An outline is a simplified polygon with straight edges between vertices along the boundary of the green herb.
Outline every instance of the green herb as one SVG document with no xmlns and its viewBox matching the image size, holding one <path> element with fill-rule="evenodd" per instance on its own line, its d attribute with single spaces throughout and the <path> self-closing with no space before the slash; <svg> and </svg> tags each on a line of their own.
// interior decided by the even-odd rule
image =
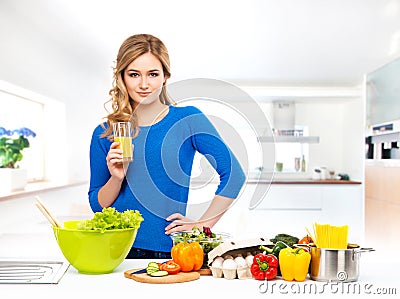
<svg viewBox="0 0 400 299">
<path fill-rule="evenodd" d="M 85 230 L 97 230 L 101 231 L 117 229 L 135 228 L 138 229 L 142 221 L 144 220 L 140 212 L 136 210 L 127 210 L 123 212 L 118 212 L 115 208 L 110 207 L 106 208 L 103 208 L 102 212 L 96 212 L 93 218 L 89 220 L 85 220 L 81 221 L 78 225 L 78 229 Z"/>
<path fill-rule="evenodd" d="M 269 240 L 275 244 L 279 241 L 280 241 L 286 244 L 290 247 L 291 247 L 299 242 L 299 238 L 298 238 L 294 236 L 282 233 L 283 234 L 278 234 L 273 238 Z"/>
<path fill-rule="evenodd" d="M 25 127 L 19 129 L 13 130 L 8 130 L 0 126 L 0 168 L 18 168 L 17 163 L 23 159 L 23 155 L 22 153 L 25 148 L 29 148 L 30 144 L 28 138 L 29 136 L 35 137 L 36 133 Z"/>
</svg>

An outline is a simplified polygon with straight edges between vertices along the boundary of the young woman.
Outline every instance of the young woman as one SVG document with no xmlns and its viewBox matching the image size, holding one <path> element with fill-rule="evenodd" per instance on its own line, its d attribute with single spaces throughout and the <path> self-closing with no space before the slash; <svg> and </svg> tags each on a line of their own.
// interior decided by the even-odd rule
<svg viewBox="0 0 400 299">
<path fill-rule="evenodd" d="M 89 202 L 94 212 L 101 211 L 103 207 L 114 207 L 121 212 L 127 209 L 139 210 L 145 219 L 141 224 L 132 249 L 127 258 L 169 258 L 172 242 L 169 234 L 180 231 L 190 230 L 194 227 L 213 227 L 239 193 L 244 183 L 244 174 L 236 158 L 206 116 L 198 109 L 192 106 L 177 107 L 167 94 L 166 83 L 171 74 L 168 52 L 161 40 L 149 34 L 139 34 L 127 38 L 122 44 L 118 53 L 114 75 L 113 87 L 110 91 L 112 110 L 104 123 L 96 127 L 93 133 L 90 149 L 90 167 L 91 173 L 89 195 Z M 194 220 L 185 217 L 186 211 L 191 171 L 195 152 L 204 154 L 220 176 L 220 183 L 208 208 L 200 219 Z M 112 124 L 130 121 L 134 128 L 133 148 L 134 152 L 134 161 L 129 163 L 122 162 L 122 150 L 118 149 L 118 143 L 113 141 Z"/>
</svg>

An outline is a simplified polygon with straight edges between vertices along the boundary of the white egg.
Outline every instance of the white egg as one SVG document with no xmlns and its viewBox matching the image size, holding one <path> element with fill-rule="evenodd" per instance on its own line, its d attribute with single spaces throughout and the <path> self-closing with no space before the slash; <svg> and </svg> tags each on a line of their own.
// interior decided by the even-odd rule
<svg viewBox="0 0 400 299">
<path fill-rule="evenodd" d="M 245 259 L 246 262 L 248 266 L 251 266 L 253 262 L 254 256 L 252 254 L 248 254 Z"/>
<path fill-rule="evenodd" d="M 223 269 L 237 269 L 237 265 L 235 261 L 232 259 L 225 259 L 223 263 Z"/>
<path fill-rule="evenodd" d="M 217 259 L 216 257 L 212 263 L 212 267 L 218 268 L 222 268 L 223 262 L 224 262 L 224 258 L 220 257 L 217 257 Z"/>
<path fill-rule="evenodd" d="M 241 256 L 239 256 L 234 259 L 234 260 L 239 268 L 244 267 L 248 266 L 247 265 L 247 264 L 246 260 Z"/>
</svg>

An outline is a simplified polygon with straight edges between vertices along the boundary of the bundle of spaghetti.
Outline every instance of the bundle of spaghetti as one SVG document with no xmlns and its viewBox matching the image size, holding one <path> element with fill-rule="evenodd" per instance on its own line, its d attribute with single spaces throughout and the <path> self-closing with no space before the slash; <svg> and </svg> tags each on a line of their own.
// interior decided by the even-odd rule
<svg viewBox="0 0 400 299">
<path fill-rule="evenodd" d="M 322 224 L 314 223 L 314 241 L 316 246 L 320 248 L 341 249 L 346 249 L 348 244 L 348 225 L 338 226 L 333 226 L 329 224 Z"/>
</svg>

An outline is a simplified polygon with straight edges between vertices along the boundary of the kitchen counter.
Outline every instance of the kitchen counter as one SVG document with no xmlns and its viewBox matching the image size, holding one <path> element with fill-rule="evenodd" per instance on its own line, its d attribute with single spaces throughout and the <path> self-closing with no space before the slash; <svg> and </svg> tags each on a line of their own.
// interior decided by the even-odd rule
<svg viewBox="0 0 400 299">
<path fill-rule="evenodd" d="M 312 185 L 318 184 L 339 185 L 345 185 L 360 184 L 362 183 L 358 181 L 344 180 L 336 180 L 332 179 L 324 180 L 302 179 L 273 179 L 272 181 L 264 179 L 256 180 L 258 179 L 249 179 L 248 178 L 247 183 L 253 184 L 260 183 L 283 184 L 294 184 L 305 185 L 314 184 Z"/>
<path fill-rule="evenodd" d="M 29 196 L 33 196 L 39 193 L 43 192 L 47 192 L 57 190 L 61 190 L 67 187 L 71 187 L 75 186 L 86 185 L 88 181 L 73 181 L 59 182 L 41 181 L 36 182 L 28 183 L 26 187 L 21 190 L 3 192 L 5 191 L 1 189 L 0 197 L 0 201 L 4 201 L 6 200 L 20 198 Z"/>
<path fill-rule="evenodd" d="M 341 180 L 336 177 L 334 179 L 329 177 L 326 179 L 316 179 L 312 177 L 312 174 L 308 173 L 298 172 L 294 173 L 290 172 L 277 172 L 271 173 L 265 172 L 259 173 L 252 172 L 248 173 L 246 182 L 249 184 L 263 183 L 280 184 L 287 184 L 310 185 L 353 185 L 362 184 L 361 180 Z"/>
<path fill-rule="evenodd" d="M 0 298 L 8 299 L 37 298 L 42 299 L 69 298 L 80 298 L 108 299 L 120 297 L 127 298 L 154 298 L 158 296 L 176 298 L 224 298 L 229 299 L 233 297 L 254 298 L 264 298 L 271 294 L 285 296 L 296 294 L 296 297 L 309 298 L 315 291 L 331 296 L 335 291 L 341 295 L 338 284 L 327 285 L 309 280 L 302 283 L 288 283 L 280 279 L 269 282 L 267 291 L 263 283 L 252 279 L 246 280 L 228 280 L 204 275 L 198 280 L 190 282 L 166 285 L 157 285 L 140 283 L 124 277 L 125 271 L 146 266 L 149 260 L 125 260 L 113 273 L 102 275 L 91 275 L 79 274 L 71 265 L 58 284 L 13 284 L 0 284 Z M 34 205 L 34 197 L 0 201 L 0 260 L 65 261 L 57 244 L 52 230 L 48 222 Z M 397 270 L 400 266 L 400 260 L 393 256 L 392 250 L 400 245 L 396 237 L 380 243 L 371 241 L 359 243 L 366 247 L 373 247 L 378 251 L 364 254 L 360 260 L 360 277 L 357 283 L 345 284 L 345 286 L 360 287 L 360 295 L 364 295 L 368 292 L 379 291 L 378 288 L 387 288 L 386 291 L 400 293 L 400 285 L 398 281 Z M 60 190 L 50 191 L 40 195 L 43 200 L 60 221 L 75 219 L 88 219 L 91 215 L 87 207 L 87 186 L 80 185 Z M 314 218 L 306 214 L 305 210 L 293 211 L 286 210 L 281 212 L 272 209 L 271 214 L 280 218 L 277 222 L 270 216 L 262 218 L 265 223 L 262 227 L 254 214 L 248 215 L 248 220 L 257 220 L 256 227 L 262 230 L 263 235 L 274 235 L 273 229 L 290 233 L 289 227 L 299 226 L 302 234 L 304 225 L 294 224 L 293 215 L 298 212 L 298 218 L 305 219 L 308 225 Z M 245 230 L 247 223 L 239 212 L 247 211 L 238 204 L 236 208 L 239 213 L 229 211 L 224 215 L 225 219 L 219 223 L 219 230 L 242 236 L 248 237 L 250 230 Z M 340 200 L 348 201 L 344 196 L 336 194 L 334 200 L 327 200 L 324 205 L 333 203 L 326 208 L 332 215 L 325 213 L 321 219 L 328 222 L 343 215 L 339 204 L 338 212 L 334 210 Z M 273 186 L 280 189 L 305 188 L 309 186 Z M 280 223 L 279 227 L 267 225 L 269 223 Z M 331 189 L 335 187 L 327 185 L 322 187 Z M 358 188 L 352 185 L 348 188 Z"/>
<path fill-rule="evenodd" d="M 64 189 L 66 187 L 70 187 L 84 185 L 88 183 L 85 181 L 76 181 L 57 183 L 45 182 L 40 182 L 32 183 L 28 184 L 23 190 L 14 191 L 10 192 L 0 193 L 0 202 L 24 197 L 29 196 L 33 196 L 41 192 L 45 192 Z M 267 184 L 271 183 L 274 184 L 297 184 L 302 185 L 309 184 L 314 185 L 318 184 L 341 185 L 358 184 L 362 183 L 357 181 L 333 180 L 315 180 L 308 178 L 296 178 L 277 178 L 271 181 L 267 179 L 263 178 L 259 179 L 254 178 L 250 178 L 245 181 L 249 184 L 260 184 L 258 183 Z M 197 186 L 202 185 L 209 182 L 207 180 L 203 180 L 192 180 L 192 184 Z M 218 184 L 218 180 L 214 180 L 213 183 Z"/>
<path fill-rule="evenodd" d="M 198 294 L 195 298 L 207 296 L 211 298 L 228 298 L 246 296 L 246 298 L 264 298 L 271 294 L 283 296 L 294 295 L 307 298 L 314 294 L 327 296 L 349 294 L 354 297 L 353 290 L 360 296 L 384 291 L 399 294 L 400 286 L 396 274 L 400 263 L 398 259 L 394 260 L 378 252 L 364 253 L 360 261 L 360 273 L 359 280 L 354 283 L 328 283 L 312 281 L 308 279 L 304 282 L 286 282 L 279 278 L 267 283 L 252 279 L 242 280 L 237 279 L 231 280 L 209 276 L 202 276 L 197 280 L 189 282 L 162 285 L 141 283 L 124 277 L 124 272 L 131 269 L 145 267 L 150 260 L 125 260 L 113 273 L 101 275 L 91 275 L 81 274 L 71 265 L 58 284 L 0 284 L 0 293 L 2 298 L 69 298 L 115 298 L 119 297 L 130 298 L 154 298 L 158 296 L 171 296 L 171 298 L 193 298 L 193 294 Z M 25 234 L 21 233 L 0 234 L 0 257 L 10 259 L 51 260 L 64 260 L 49 226 L 41 232 Z"/>
<path fill-rule="evenodd" d="M 263 176 L 259 178 L 251 176 L 245 180 L 247 184 L 288 184 L 311 185 L 356 185 L 363 183 L 359 181 L 348 180 L 328 179 L 321 180 L 313 179 L 306 177 L 274 177 L 271 181 L 271 177 L 267 177 Z M 210 183 L 215 184 L 219 184 L 219 181 L 215 179 L 211 181 L 197 179 L 191 181 L 192 185 L 197 186 L 201 186 Z"/>
</svg>

